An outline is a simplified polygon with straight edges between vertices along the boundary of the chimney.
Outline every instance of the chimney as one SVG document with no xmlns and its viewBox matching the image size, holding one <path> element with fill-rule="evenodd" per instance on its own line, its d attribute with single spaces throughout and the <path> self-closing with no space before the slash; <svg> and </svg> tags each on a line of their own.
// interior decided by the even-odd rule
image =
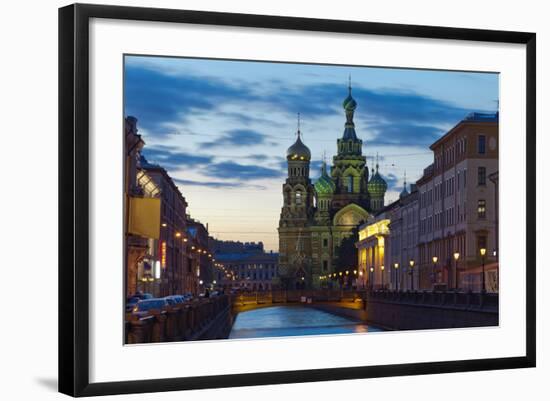
<svg viewBox="0 0 550 401">
<path fill-rule="evenodd" d="M 137 135 L 137 118 L 133 116 L 127 116 L 125 120 L 126 122 L 126 128 L 127 134 L 131 133 L 135 135 Z"/>
</svg>

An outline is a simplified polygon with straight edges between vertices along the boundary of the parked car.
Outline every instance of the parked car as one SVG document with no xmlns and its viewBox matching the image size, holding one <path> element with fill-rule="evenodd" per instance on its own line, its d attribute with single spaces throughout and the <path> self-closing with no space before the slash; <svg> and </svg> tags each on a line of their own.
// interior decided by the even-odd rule
<svg viewBox="0 0 550 401">
<path fill-rule="evenodd" d="M 168 301 L 164 298 L 149 298 L 151 299 L 146 299 L 138 301 L 135 305 L 132 311 L 133 314 L 139 316 L 146 315 L 149 311 L 153 310 L 157 310 L 164 311 L 169 305 Z"/>
<path fill-rule="evenodd" d="M 132 297 L 127 298 L 126 306 L 125 310 L 127 311 L 125 312 L 132 312 L 132 311 L 137 303 L 140 301 L 140 298 L 136 296 L 132 296 Z"/>
<path fill-rule="evenodd" d="M 181 295 L 170 295 L 163 298 L 166 299 L 169 305 L 175 305 L 180 304 L 185 302 L 185 298 Z"/>
<path fill-rule="evenodd" d="M 147 293 L 146 293 L 139 292 L 134 294 L 129 297 L 130 298 L 136 297 L 141 300 L 146 299 L 150 299 L 154 298 L 153 294 Z"/>
</svg>

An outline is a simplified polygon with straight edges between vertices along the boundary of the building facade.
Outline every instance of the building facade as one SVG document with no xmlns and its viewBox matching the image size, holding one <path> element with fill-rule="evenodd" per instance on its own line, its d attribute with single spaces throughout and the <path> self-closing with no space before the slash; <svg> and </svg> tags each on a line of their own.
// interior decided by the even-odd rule
<svg viewBox="0 0 550 401">
<path fill-rule="evenodd" d="M 208 229 L 208 225 L 205 225 L 187 215 L 187 232 L 189 239 L 189 253 L 188 262 L 190 265 L 189 271 L 193 277 L 189 284 L 194 286 L 194 291 L 201 292 L 205 287 L 209 287 L 214 282 L 214 269 L 213 262 L 214 256 L 210 248 L 210 239 Z"/>
<path fill-rule="evenodd" d="M 359 240 L 356 244 L 358 251 L 358 267 L 359 271 L 358 286 L 366 286 L 373 289 L 388 289 L 399 290 L 416 289 L 420 288 L 421 274 L 418 268 L 418 217 L 419 213 L 418 192 L 416 185 L 412 184 L 408 192 L 405 184 L 398 200 L 390 204 L 375 215 L 373 221 L 361 225 L 359 229 Z"/>
<path fill-rule="evenodd" d="M 141 168 L 148 181 L 160 190 L 161 206 L 161 221 L 160 238 L 154 246 L 153 257 L 160 265 L 160 276 L 153 284 L 159 287 L 157 295 L 162 296 L 173 294 L 196 293 L 196 279 L 193 275 L 189 246 L 190 242 L 187 232 L 187 202 L 171 178 L 163 167 L 150 163 L 142 156 L 141 161 Z"/>
<path fill-rule="evenodd" d="M 225 289 L 260 291 L 267 291 L 280 288 L 280 284 L 278 268 L 278 254 L 273 252 L 265 252 L 262 242 L 258 242 L 244 243 L 236 241 L 224 241 L 214 240 L 212 246 L 214 252 L 216 269 L 215 273 L 217 284 Z"/>
<path fill-rule="evenodd" d="M 464 291 L 481 291 L 485 280 L 485 291 L 498 292 L 498 114 L 472 113 L 465 118 L 429 147 L 433 151 L 434 163 L 424 169 L 422 177 L 406 191 L 406 183 L 398 200 L 385 207 L 359 229 L 358 254 L 359 281 L 371 288 L 384 288 L 405 290 L 457 289 Z"/>
<path fill-rule="evenodd" d="M 129 214 L 130 204 L 132 197 L 138 197 L 143 195 L 142 189 L 139 185 L 137 179 L 140 155 L 140 152 L 145 143 L 138 133 L 137 126 L 137 118 L 128 116 L 125 120 L 124 134 L 125 142 L 125 162 L 124 195 L 125 225 L 124 231 L 125 245 L 125 263 L 124 267 L 125 271 L 124 278 L 125 276 L 126 297 L 130 296 L 134 294 L 139 290 L 138 283 L 140 279 L 139 274 L 139 265 L 149 250 L 149 245 L 148 238 L 130 233 L 129 226 Z"/>
<path fill-rule="evenodd" d="M 378 170 L 378 164 L 373 168 L 370 181 L 366 158 L 362 153 L 362 141 L 357 136 L 353 119 L 357 104 L 351 95 L 351 85 L 343 105 L 346 118 L 343 135 L 337 141 L 337 153 L 333 158 L 329 173 L 323 160 L 320 177 L 313 184 L 310 178 L 310 169 L 311 153 L 308 147 L 303 143 L 299 126 L 296 141 L 287 151 L 288 176 L 282 188 L 283 200 L 279 224 L 279 266 L 282 285 L 286 288 L 320 288 L 326 281 L 320 279 L 334 273 L 337 250 L 343 239 L 351 236 L 358 225 L 372 218 L 372 214 L 382 209 L 387 185 Z"/>
<path fill-rule="evenodd" d="M 498 216 L 495 186 L 491 184 L 488 176 L 498 170 L 498 114 L 471 113 L 430 147 L 434 156 L 434 163 L 424 170 L 424 174 L 417 183 L 419 191 L 420 206 L 419 225 L 419 266 L 422 271 L 433 271 L 433 280 L 423 280 L 421 284 L 422 288 L 431 288 L 435 287 L 479 291 L 481 286 L 481 270 L 486 267 L 486 279 L 494 290 L 497 275 L 496 250 L 498 246 L 498 234 L 496 223 Z M 483 249 L 487 252 L 483 257 L 479 251 Z"/>
</svg>

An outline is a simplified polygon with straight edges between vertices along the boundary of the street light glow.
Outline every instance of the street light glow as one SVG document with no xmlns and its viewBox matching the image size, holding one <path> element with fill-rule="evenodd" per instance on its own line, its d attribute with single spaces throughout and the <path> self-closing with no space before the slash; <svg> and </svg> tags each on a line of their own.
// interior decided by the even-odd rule
<svg viewBox="0 0 550 401">
<path fill-rule="evenodd" d="M 433 255 L 432 260 L 434 264 L 437 263 L 438 259 L 438 257 L 436 256 L 434 256 Z"/>
<path fill-rule="evenodd" d="M 453 254 L 454 260 L 458 260 L 460 256 L 459 252 L 456 252 Z"/>
<path fill-rule="evenodd" d="M 481 248 L 480 251 L 481 256 L 485 256 L 486 254 L 486 248 Z"/>
<path fill-rule="evenodd" d="M 409 264 L 411 268 L 414 267 L 415 262 L 414 261 L 413 259 L 410 259 Z"/>
</svg>

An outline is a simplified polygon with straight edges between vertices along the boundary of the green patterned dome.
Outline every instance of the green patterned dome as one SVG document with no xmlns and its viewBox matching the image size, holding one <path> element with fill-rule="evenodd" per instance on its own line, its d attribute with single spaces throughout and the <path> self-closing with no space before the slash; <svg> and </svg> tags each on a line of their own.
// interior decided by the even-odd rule
<svg viewBox="0 0 550 401">
<path fill-rule="evenodd" d="M 357 105 L 357 103 L 351 95 L 351 89 L 350 92 L 345 100 L 344 100 L 343 104 L 343 108 L 348 111 L 353 111 L 356 109 Z"/>
<path fill-rule="evenodd" d="M 326 173 L 326 166 L 323 161 L 321 176 L 317 180 L 314 185 L 315 191 L 320 195 L 329 195 L 335 193 L 336 185 L 330 176 Z"/>
<path fill-rule="evenodd" d="M 369 194 L 373 197 L 382 197 L 384 196 L 387 189 L 387 185 L 386 181 L 382 178 L 378 172 L 377 170 L 367 185 Z"/>
<path fill-rule="evenodd" d="M 288 148 L 287 153 L 287 160 L 291 160 L 310 161 L 311 157 L 311 153 L 309 149 L 301 140 L 300 134 L 298 131 L 298 136 L 296 141 L 293 145 Z"/>
</svg>

